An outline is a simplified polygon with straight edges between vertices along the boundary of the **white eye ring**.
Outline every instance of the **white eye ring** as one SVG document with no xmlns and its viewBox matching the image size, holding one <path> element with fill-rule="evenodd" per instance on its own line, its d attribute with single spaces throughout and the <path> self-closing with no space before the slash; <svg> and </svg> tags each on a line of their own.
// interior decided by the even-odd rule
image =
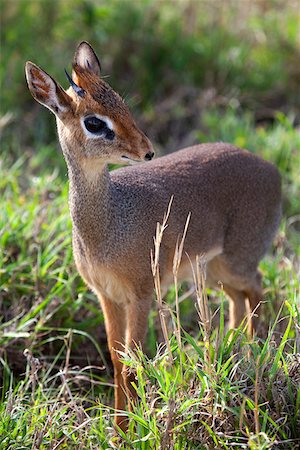
<svg viewBox="0 0 300 450">
<path fill-rule="evenodd" d="M 92 133 L 89 131 L 87 129 L 84 122 L 88 117 L 95 117 L 104 122 L 109 130 L 112 131 L 113 131 L 113 124 L 111 120 L 108 117 L 97 114 L 89 114 L 89 115 L 81 117 L 80 119 L 81 125 L 83 129 L 85 134 L 88 138 L 99 139 L 100 135 L 96 133 Z"/>
</svg>

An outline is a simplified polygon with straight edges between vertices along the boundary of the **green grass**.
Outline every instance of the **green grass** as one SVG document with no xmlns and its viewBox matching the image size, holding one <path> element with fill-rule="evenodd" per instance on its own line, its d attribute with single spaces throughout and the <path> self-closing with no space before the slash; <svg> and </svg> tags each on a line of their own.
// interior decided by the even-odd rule
<svg viewBox="0 0 300 450">
<path fill-rule="evenodd" d="M 65 369 L 61 375 L 61 386 L 54 388 L 54 382 L 47 374 L 45 369 L 38 369 L 38 363 L 28 359 L 27 377 L 9 392 L 7 402 L 2 403 L 0 410 L 1 449 L 16 448 L 28 449 L 35 445 L 39 448 L 52 448 L 57 444 L 62 448 L 104 448 L 153 449 L 163 448 L 186 449 L 223 448 L 247 448 L 259 450 L 270 448 L 298 448 L 295 438 L 299 436 L 300 389 L 299 384 L 299 359 L 288 354 L 296 351 L 296 346 L 291 343 L 288 337 L 295 325 L 296 309 L 288 304 L 289 322 L 278 348 L 271 344 L 272 332 L 263 346 L 248 342 L 240 329 L 232 336 L 220 329 L 212 334 L 204 346 L 201 330 L 196 339 L 183 332 L 182 341 L 185 350 L 180 352 L 176 338 L 171 338 L 172 359 L 161 349 L 153 359 L 148 359 L 141 352 L 127 360 L 127 364 L 136 371 L 137 387 L 139 403 L 129 415 L 131 419 L 129 431 L 125 434 L 120 432 L 122 439 L 112 436 L 112 425 L 110 411 L 97 399 L 92 400 L 93 389 L 82 397 L 76 388 L 76 379 L 82 372 Z M 116 448 L 109 445 L 109 440 L 115 443 Z"/>
<path fill-rule="evenodd" d="M 56 170 L 55 148 L 42 148 L 15 161 L 9 157 L 2 162 L 0 186 L 2 201 L 0 216 L 0 314 L 0 362 L 1 366 L 0 421 L 0 449 L 58 448 L 190 449 L 218 448 L 223 449 L 296 449 L 300 431 L 300 410 L 299 313 L 300 297 L 299 274 L 300 242 L 299 236 L 300 184 L 299 174 L 300 158 L 299 134 L 288 118 L 279 114 L 274 124 L 268 127 L 256 127 L 252 115 L 230 108 L 221 115 L 214 109 L 203 114 L 203 126 L 196 136 L 200 141 L 225 140 L 246 147 L 275 163 L 283 174 L 284 214 L 279 233 L 271 252 L 261 263 L 266 302 L 263 306 L 262 324 L 268 337 L 265 342 L 249 342 L 242 329 L 233 334 L 224 330 L 227 314 L 227 303 L 223 293 L 209 292 L 212 310 L 216 313 L 210 332 L 200 325 L 194 298 L 185 299 L 180 305 L 181 347 L 174 331 L 177 325 L 174 312 L 175 293 L 172 288 L 167 296 L 170 311 L 169 330 L 172 359 L 162 344 L 156 346 L 161 334 L 158 316 L 155 310 L 150 317 L 146 356 L 139 352 L 124 360 L 136 373 L 139 402 L 133 409 L 129 431 L 122 439 L 113 437 L 112 380 L 102 315 L 96 297 L 89 292 L 77 274 L 73 260 L 71 245 L 71 225 L 67 204 L 67 180 L 61 159 Z M 179 295 L 185 291 L 181 285 Z"/>
</svg>

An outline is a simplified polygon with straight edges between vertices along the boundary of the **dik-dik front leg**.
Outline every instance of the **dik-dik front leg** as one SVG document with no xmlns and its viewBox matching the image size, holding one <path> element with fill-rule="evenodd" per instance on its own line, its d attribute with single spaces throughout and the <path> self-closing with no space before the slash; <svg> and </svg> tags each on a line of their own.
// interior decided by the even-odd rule
<svg viewBox="0 0 300 450">
<path fill-rule="evenodd" d="M 148 327 L 148 317 L 152 302 L 152 295 L 141 300 L 133 301 L 126 305 L 127 320 L 126 327 L 126 334 L 125 341 L 127 350 L 131 349 L 135 350 L 136 346 L 143 345 Z M 131 410 L 131 401 L 136 398 L 136 392 L 131 383 L 135 380 L 135 373 L 131 371 L 128 367 L 124 365 L 123 370 L 123 376 L 124 384 L 126 387 L 126 391 L 128 398 L 128 409 Z"/>
<path fill-rule="evenodd" d="M 114 371 L 114 407 L 118 415 L 116 415 L 115 423 L 122 429 L 126 429 L 126 416 L 118 414 L 118 412 L 126 409 L 127 401 L 126 390 L 122 373 L 123 366 L 118 351 L 124 351 L 126 324 L 126 312 L 125 307 L 114 302 L 102 296 L 101 295 L 100 301 L 104 316 L 108 346 L 110 353 Z"/>
<path fill-rule="evenodd" d="M 148 316 L 152 299 L 150 298 L 146 301 L 140 302 L 134 301 L 125 305 L 118 304 L 102 296 L 100 300 L 104 316 L 108 344 L 114 369 L 114 379 L 115 389 L 114 393 L 115 399 L 114 405 L 117 414 L 114 422 L 125 432 L 128 422 L 126 415 L 120 414 L 120 411 L 125 411 L 127 404 L 130 411 L 131 403 L 136 397 L 136 393 L 132 385 L 132 381 L 134 381 L 134 373 L 130 372 L 127 366 L 123 365 L 120 359 L 119 351 L 123 352 L 127 349 L 134 349 L 136 345 L 143 344 L 147 329 Z"/>
</svg>

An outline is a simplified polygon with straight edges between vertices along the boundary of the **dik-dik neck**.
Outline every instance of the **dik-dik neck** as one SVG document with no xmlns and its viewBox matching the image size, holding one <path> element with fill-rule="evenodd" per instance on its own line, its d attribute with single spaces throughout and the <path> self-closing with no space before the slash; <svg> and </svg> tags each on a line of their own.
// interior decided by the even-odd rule
<svg viewBox="0 0 300 450">
<path fill-rule="evenodd" d="M 114 222 L 115 211 L 113 202 L 110 175 L 106 164 L 85 163 L 79 162 L 65 154 L 68 170 L 70 184 L 69 197 L 69 204 L 73 226 L 73 232 L 75 236 L 86 249 L 98 251 L 98 247 L 103 243 L 107 242 Z"/>
</svg>

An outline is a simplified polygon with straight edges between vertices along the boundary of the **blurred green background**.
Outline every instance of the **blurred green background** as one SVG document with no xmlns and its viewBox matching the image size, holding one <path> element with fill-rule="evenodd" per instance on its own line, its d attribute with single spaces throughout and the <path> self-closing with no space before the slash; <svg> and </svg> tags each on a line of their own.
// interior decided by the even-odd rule
<svg viewBox="0 0 300 450">
<path fill-rule="evenodd" d="M 24 64 L 27 59 L 35 62 L 56 78 L 63 86 L 67 87 L 63 69 L 70 67 L 76 45 L 82 40 L 88 40 L 99 54 L 105 79 L 127 100 L 139 124 L 162 151 L 170 151 L 199 141 L 199 135 L 195 131 L 206 131 L 204 116 L 210 110 L 232 108 L 238 116 L 245 110 L 252 112 L 255 124 L 272 123 L 278 110 L 289 116 L 294 124 L 300 108 L 300 54 L 299 17 L 300 5 L 298 0 L 80 0 L 1 0 L 1 103 L 2 127 L 9 120 L 1 140 L 8 154 L 13 157 L 36 150 L 38 144 L 51 145 L 56 141 L 54 120 L 47 111 L 32 100 L 24 78 Z"/>
</svg>

